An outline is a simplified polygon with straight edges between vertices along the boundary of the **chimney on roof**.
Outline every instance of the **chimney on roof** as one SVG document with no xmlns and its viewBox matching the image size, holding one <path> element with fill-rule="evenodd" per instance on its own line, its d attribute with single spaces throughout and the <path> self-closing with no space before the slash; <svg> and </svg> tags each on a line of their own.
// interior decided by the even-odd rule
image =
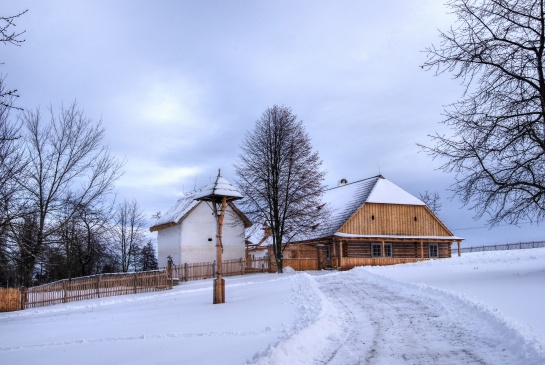
<svg viewBox="0 0 545 365">
<path fill-rule="evenodd" d="M 343 178 L 339 180 L 337 185 L 338 187 L 341 186 L 348 184 L 348 180 L 344 178 Z"/>
</svg>

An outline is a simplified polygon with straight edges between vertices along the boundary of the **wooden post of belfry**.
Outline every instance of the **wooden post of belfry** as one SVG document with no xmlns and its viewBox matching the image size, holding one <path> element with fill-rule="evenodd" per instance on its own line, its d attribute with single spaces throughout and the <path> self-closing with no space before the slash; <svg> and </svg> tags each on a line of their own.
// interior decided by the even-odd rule
<svg viewBox="0 0 545 365">
<path fill-rule="evenodd" d="M 457 243 L 458 251 L 458 255 L 460 258 L 461 254 L 461 241 L 458 241 Z"/>
<path fill-rule="evenodd" d="M 216 277 L 214 280 L 214 291 L 213 304 L 220 304 L 225 303 L 225 281 L 222 277 L 222 253 L 223 249 L 222 242 L 222 237 L 223 219 L 224 219 L 227 202 L 227 198 L 222 196 L 221 203 L 221 210 L 218 215 L 216 200 L 213 203 L 213 207 L 214 213 L 217 218 L 216 223 L 217 223 L 216 242 L 216 255 L 217 259 L 216 272 Z"/>
</svg>

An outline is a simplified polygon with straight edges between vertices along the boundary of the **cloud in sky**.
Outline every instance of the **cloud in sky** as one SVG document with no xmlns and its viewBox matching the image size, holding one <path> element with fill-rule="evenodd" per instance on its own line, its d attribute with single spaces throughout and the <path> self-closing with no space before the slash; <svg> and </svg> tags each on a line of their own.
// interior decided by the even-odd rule
<svg viewBox="0 0 545 365">
<path fill-rule="evenodd" d="M 3 14 L 13 14 L 25 9 L 30 11 L 17 21 L 18 29 L 26 29 L 26 42 L 20 47 L 2 46 L 1 72 L 7 75 L 6 83 L 20 91 L 20 105 L 28 108 L 58 106 L 77 100 L 90 119 L 101 119 L 107 130 L 107 142 L 113 153 L 126 160 L 125 174 L 118 183 L 119 197 L 137 199 L 148 215 L 169 208 L 184 191 L 207 184 L 220 166 L 226 179 L 234 180 L 232 165 L 237 161 L 241 141 L 267 107 L 276 104 L 290 106 L 303 122 L 328 171 L 326 184 L 333 185 L 343 176 L 352 181 L 381 173 L 414 195 L 424 191 L 438 191 L 444 199 L 440 216 L 450 228 L 482 227 L 485 221 L 473 222 L 471 212 L 449 197 L 448 187 L 453 177 L 435 170 L 441 165 L 421 152 L 416 143 L 428 143 L 427 135 L 435 131 L 448 132 L 440 123 L 443 106 L 456 100 L 462 93 L 461 86 L 448 75 L 437 77 L 419 68 L 425 59 L 424 48 L 437 40 L 437 29 L 446 29 L 453 20 L 441 3 L 435 0 L 378 2 L 374 1 L 169 1 L 97 0 L 93 1 L 21 0 L 3 3 Z M 538 227 L 527 225 L 520 229 L 510 227 L 457 231 L 470 244 L 542 239 Z"/>
</svg>

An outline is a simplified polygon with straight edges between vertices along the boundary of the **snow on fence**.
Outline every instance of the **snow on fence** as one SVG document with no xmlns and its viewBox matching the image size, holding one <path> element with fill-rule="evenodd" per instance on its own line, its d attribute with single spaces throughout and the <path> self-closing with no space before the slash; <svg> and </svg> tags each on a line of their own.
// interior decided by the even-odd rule
<svg viewBox="0 0 545 365">
<path fill-rule="evenodd" d="M 213 278 L 215 277 L 216 269 L 216 262 L 215 262 L 185 264 L 177 265 L 172 265 L 172 278 L 181 281 L 186 281 Z M 268 258 L 261 258 L 249 260 L 246 260 L 242 259 L 228 260 L 222 261 L 222 276 L 227 276 L 242 275 L 252 273 L 265 272 L 269 272 L 269 262 Z"/>
<path fill-rule="evenodd" d="M 162 270 L 142 272 L 102 274 L 62 280 L 34 287 L 18 289 L 11 289 L 19 292 L 19 308 L 12 308 L 12 310 L 31 308 L 88 299 L 130 294 L 163 290 L 170 288 L 168 279 L 167 272 Z"/>
<path fill-rule="evenodd" d="M 491 245 L 485 246 L 465 247 L 461 249 L 461 253 L 480 252 L 486 251 L 505 250 L 524 249 L 541 248 L 545 247 L 545 241 L 534 241 L 532 242 L 525 242 L 509 244 Z M 452 251 L 453 255 L 458 253 L 458 249 L 453 247 Z"/>
</svg>

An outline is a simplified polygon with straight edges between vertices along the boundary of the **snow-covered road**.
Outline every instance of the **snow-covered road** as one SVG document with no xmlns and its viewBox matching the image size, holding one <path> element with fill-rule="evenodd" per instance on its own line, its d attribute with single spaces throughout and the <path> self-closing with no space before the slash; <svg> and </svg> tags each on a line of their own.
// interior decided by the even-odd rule
<svg viewBox="0 0 545 365">
<path fill-rule="evenodd" d="M 322 291 L 328 299 L 344 313 L 342 326 L 344 335 L 341 339 L 332 342 L 329 349 L 330 357 L 317 363 L 330 364 L 396 364 L 400 363 L 415 364 L 516 364 L 542 363 L 542 359 L 529 357 L 527 352 L 523 350 L 523 343 L 513 347 L 512 337 L 504 338 L 498 333 L 497 322 L 468 310 L 463 303 L 456 303 L 437 292 L 431 295 L 429 290 L 420 290 L 381 279 L 361 271 L 359 275 L 349 275 L 335 274 L 316 277 Z"/>
<path fill-rule="evenodd" d="M 333 365 L 366 364 L 544 364 L 544 358 L 515 331 L 493 315 L 483 311 L 447 292 L 420 285 L 400 283 L 362 270 L 354 270 L 350 272 L 311 276 L 306 274 L 307 284 L 301 283 L 295 285 L 301 291 L 318 290 L 322 307 L 319 312 L 311 306 L 310 311 L 316 313 L 314 322 L 282 343 L 261 359 L 260 364 L 281 364 L 288 360 L 290 364 L 329 364 Z M 293 279 L 301 281 L 305 274 L 299 274 Z M 303 297 L 308 299 L 311 294 L 299 293 Z M 299 306 L 299 310 L 310 309 Z"/>
</svg>

